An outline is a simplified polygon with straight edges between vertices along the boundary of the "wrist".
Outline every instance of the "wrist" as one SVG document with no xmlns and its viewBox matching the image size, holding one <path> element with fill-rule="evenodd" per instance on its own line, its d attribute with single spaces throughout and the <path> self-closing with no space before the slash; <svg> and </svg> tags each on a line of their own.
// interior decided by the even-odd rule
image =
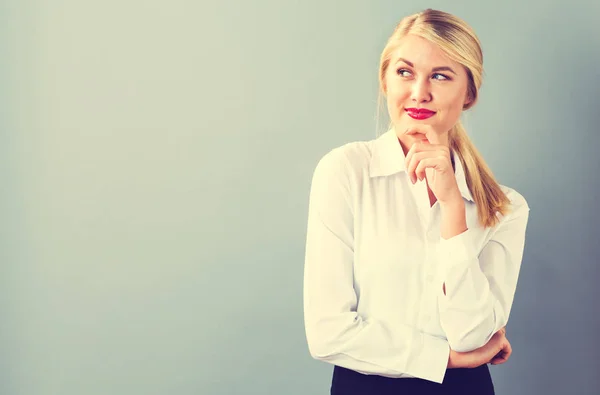
<svg viewBox="0 0 600 395">
<path fill-rule="evenodd" d="M 447 368 L 460 368 L 461 366 L 462 358 L 461 353 L 455 351 L 451 349 L 450 350 Z"/>
<path fill-rule="evenodd" d="M 451 199 L 449 199 L 445 201 L 439 201 L 440 209 L 447 212 L 454 211 L 463 211 L 465 210 L 465 206 L 464 201 L 461 195 L 459 194 L 455 197 Z"/>
<path fill-rule="evenodd" d="M 447 368 L 455 368 L 456 358 L 455 352 L 451 349 L 450 349 L 447 366 Z"/>
<path fill-rule="evenodd" d="M 473 367 L 473 352 L 458 352 L 451 349 L 448 362 L 448 368 L 469 368 Z"/>
<path fill-rule="evenodd" d="M 468 229 L 466 221 L 466 210 L 464 202 L 462 199 L 458 201 L 452 201 L 445 203 L 440 203 L 441 213 L 441 235 L 443 239 L 449 239 L 464 232 Z"/>
</svg>

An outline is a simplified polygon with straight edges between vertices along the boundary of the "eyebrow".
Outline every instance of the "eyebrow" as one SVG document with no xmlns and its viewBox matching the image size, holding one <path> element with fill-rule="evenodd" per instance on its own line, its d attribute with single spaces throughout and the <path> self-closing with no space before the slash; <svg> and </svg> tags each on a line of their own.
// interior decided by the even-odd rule
<svg viewBox="0 0 600 395">
<path fill-rule="evenodd" d="M 432 72 L 444 71 L 448 71 L 456 75 L 456 72 L 451 68 L 447 66 L 438 66 L 440 67 L 436 67 L 432 68 Z M 396 62 L 396 63 L 400 62 L 404 62 L 405 63 L 411 67 L 414 67 L 414 64 L 411 62 L 403 58 L 398 58 Z"/>
</svg>

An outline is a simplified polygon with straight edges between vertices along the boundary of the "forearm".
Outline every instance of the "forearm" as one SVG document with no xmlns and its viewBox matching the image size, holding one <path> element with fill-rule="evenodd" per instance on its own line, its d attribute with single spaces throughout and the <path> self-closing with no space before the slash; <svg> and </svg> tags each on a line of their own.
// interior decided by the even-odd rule
<svg viewBox="0 0 600 395">
<path fill-rule="evenodd" d="M 457 249 L 447 249 L 443 255 L 441 263 L 444 273 L 440 298 L 440 320 L 452 347 L 460 351 L 468 351 L 479 347 L 487 342 L 492 335 L 496 325 L 494 312 L 495 298 L 491 292 L 487 278 L 480 269 L 477 257 L 473 252 L 465 255 L 461 245 L 457 245 Z M 462 199 L 441 204 L 441 235 L 444 241 L 451 239 L 455 242 L 465 238 L 467 229 L 465 203 Z M 460 261 L 458 266 L 453 265 L 453 261 Z M 464 256 L 466 260 L 457 257 Z"/>
<path fill-rule="evenodd" d="M 398 320 L 382 320 L 371 317 L 366 319 L 354 312 L 327 314 L 313 311 L 316 306 L 310 307 L 308 302 L 305 315 L 306 336 L 311 356 L 316 359 L 367 374 L 376 374 L 388 377 L 401 377 L 406 374 L 431 381 L 441 383 L 446 370 L 449 350 L 448 342 L 444 339 L 424 333 L 417 329 Z"/>
<path fill-rule="evenodd" d="M 505 338 L 504 329 L 501 329 L 483 346 L 468 352 L 458 352 L 451 349 L 448 358 L 447 368 L 475 368 L 489 362 L 504 348 L 502 340 L 508 342 Z"/>
<path fill-rule="evenodd" d="M 445 239 L 449 239 L 462 233 L 467 230 L 466 217 L 466 211 L 464 202 L 461 197 L 459 201 L 458 199 L 447 202 L 440 202 L 441 216 L 441 237 Z"/>
<path fill-rule="evenodd" d="M 477 306 L 472 306 L 467 310 L 443 302 L 443 296 L 440 296 L 440 324 L 452 349 L 461 352 L 468 352 L 476 349 L 486 344 L 500 325 L 505 325 L 504 313 L 496 306 L 486 303 L 482 303 Z"/>
<path fill-rule="evenodd" d="M 458 352 L 454 350 L 450 349 L 448 360 L 447 368 L 451 369 L 454 368 L 470 368 L 473 363 L 474 356 L 476 351 L 466 352 Z"/>
</svg>

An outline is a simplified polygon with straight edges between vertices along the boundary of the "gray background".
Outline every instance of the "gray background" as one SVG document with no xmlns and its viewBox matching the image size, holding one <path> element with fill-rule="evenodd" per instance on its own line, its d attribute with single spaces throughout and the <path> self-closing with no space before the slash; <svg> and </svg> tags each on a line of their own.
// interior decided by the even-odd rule
<svg viewBox="0 0 600 395">
<path fill-rule="evenodd" d="M 598 289 L 600 245 L 597 241 L 599 182 L 600 3 L 575 0 L 566 2 L 386 1 L 154 1 L 4 0 L 0 6 L 1 111 L 0 160 L 0 395 L 186 394 L 327 394 L 332 366 L 310 359 L 305 342 L 302 313 L 303 254 L 310 177 L 319 158 L 336 145 L 376 137 L 377 61 L 387 38 L 402 16 L 433 6 L 456 14 L 474 26 L 484 45 L 486 75 L 480 102 L 465 118 L 468 131 L 501 182 L 518 190 L 530 201 L 531 213 L 522 273 L 507 334 L 515 351 L 508 364 L 491 368 L 498 394 L 599 394 Z"/>
</svg>

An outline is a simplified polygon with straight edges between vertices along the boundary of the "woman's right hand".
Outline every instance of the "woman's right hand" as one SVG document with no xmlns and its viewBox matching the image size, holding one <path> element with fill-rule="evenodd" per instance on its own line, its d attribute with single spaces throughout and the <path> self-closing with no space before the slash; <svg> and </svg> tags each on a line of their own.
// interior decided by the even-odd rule
<svg viewBox="0 0 600 395">
<path fill-rule="evenodd" d="M 458 352 L 451 350 L 448 364 L 448 368 L 474 368 L 490 362 L 495 365 L 505 363 L 512 353 L 512 348 L 505 334 L 506 330 L 503 328 L 496 332 L 493 336 L 484 346 L 469 352 Z"/>
</svg>

